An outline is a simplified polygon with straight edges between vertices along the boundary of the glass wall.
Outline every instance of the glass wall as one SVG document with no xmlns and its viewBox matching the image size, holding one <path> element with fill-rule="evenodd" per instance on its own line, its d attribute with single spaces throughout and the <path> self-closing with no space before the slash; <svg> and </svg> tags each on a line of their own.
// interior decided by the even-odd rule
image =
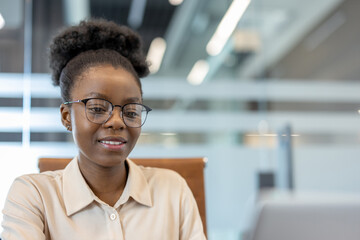
<svg viewBox="0 0 360 240">
<path fill-rule="evenodd" d="M 38 172 L 37 161 L 39 157 L 72 157 L 78 154 L 71 135 L 61 124 L 59 111 L 60 99 L 59 89 L 52 86 L 47 60 L 48 44 L 52 36 L 61 28 L 91 17 L 101 17 L 135 28 L 144 39 L 144 49 L 152 65 L 152 74 L 143 80 L 144 103 L 153 108 L 131 157 L 204 157 L 208 159 L 205 170 L 207 224 L 209 240 L 241 239 L 249 220 L 247 216 L 248 207 L 261 189 L 269 187 L 288 188 L 307 191 L 360 192 L 360 163 L 359 156 L 360 132 L 359 116 L 360 88 L 359 77 L 360 49 L 358 45 L 360 31 L 358 27 L 360 4 L 357 0 L 258 0 L 246 1 L 188 0 L 180 1 L 154 0 L 150 1 L 80 0 L 75 2 L 67 0 L 1 0 L 0 5 L 0 146 L 1 153 L 0 172 L 0 205 L 2 206 L 11 183 L 17 175 Z M 157 59 L 151 55 L 151 46 L 156 51 L 164 50 L 163 58 Z M 211 41 L 213 36 L 220 36 L 217 40 Z"/>
</svg>

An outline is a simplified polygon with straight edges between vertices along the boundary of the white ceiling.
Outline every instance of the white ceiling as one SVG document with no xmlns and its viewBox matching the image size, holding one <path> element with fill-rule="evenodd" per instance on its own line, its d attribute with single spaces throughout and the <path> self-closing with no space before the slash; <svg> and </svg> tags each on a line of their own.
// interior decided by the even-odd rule
<svg viewBox="0 0 360 240">
<path fill-rule="evenodd" d="M 167 42 L 167 47 L 162 65 L 158 75 L 185 78 L 197 60 L 204 59 L 209 61 L 210 69 L 207 80 L 222 77 L 228 77 L 236 79 L 247 79 L 256 77 L 262 74 L 267 68 L 280 60 L 303 39 L 325 18 L 345 0 L 252 0 L 248 8 L 239 23 L 236 31 L 241 38 L 233 38 L 227 45 L 222 53 L 216 57 L 209 57 L 205 49 L 208 42 L 225 12 L 233 0 L 185 0 L 182 4 L 176 8 L 166 29 L 164 38 Z M 14 28 L 23 24 L 23 0 L 0 0 L 0 12 L 6 20 L 6 28 Z M 146 4 L 145 14 L 150 15 L 150 20 L 162 19 L 155 10 L 162 6 L 164 10 L 168 8 L 168 0 L 148 0 Z M 81 4 L 77 8 L 83 6 L 90 7 L 89 2 L 98 6 L 115 6 L 115 2 L 120 9 L 126 11 L 131 4 L 131 0 L 119 2 L 115 0 L 100 1 L 96 0 L 80 0 Z M 78 12 L 85 12 L 78 9 L 68 0 L 62 0 L 65 17 L 71 14 L 66 10 L 71 8 L 73 13 Z M 239 48 L 240 40 L 245 41 Z M 164 28 L 165 24 L 157 26 Z M 238 44 L 236 51 L 233 47 Z M 240 50 L 245 46 L 246 50 Z M 85 9 L 88 13 L 90 9 Z"/>
<path fill-rule="evenodd" d="M 231 73 L 227 72 L 229 68 L 222 69 L 221 66 L 234 52 L 233 43 L 229 43 L 222 54 L 215 58 L 208 56 L 205 50 L 206 45 L 228 7 L 232 1 L 207 0 L 209 1 L 186 1 L 178 8 L 167 31 L 166 38 L 168 46 L 160 74 L 165 75 L 186 76 L 195 62 L 200 59 L 207 59 L 211 66 L 209 68 L 214 70 L 210 77 L 215 76 L 217 71 L 223 71 L 223 75 L 238 78 L 252 78 L 285 55 L 290 50 L 314 28 L 321 21 L 343 1 L 341 0 L 252 0 L 247 10 L 239 23 L 236 31 L 241 32 L 251 32 L 253 37 L 251 41 L 258 41 L 259 48 L 246 55 L 246 58 L 232 66 Z"/>
</svg>

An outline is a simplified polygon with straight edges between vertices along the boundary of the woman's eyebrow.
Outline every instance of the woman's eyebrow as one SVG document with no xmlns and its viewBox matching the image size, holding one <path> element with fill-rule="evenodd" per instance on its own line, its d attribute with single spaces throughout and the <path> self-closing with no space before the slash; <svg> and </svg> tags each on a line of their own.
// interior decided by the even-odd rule
<svg viewBox="0 0 360 240">
<path fill-rule="evenodd" d="M 141 99 L 140 99 L 136 97 L 131 97 L 133 98 L 127 98 L 126 101 L 131 102 L 141 102 Z"/>
<path fill-rule="evenodd" d="M 97 92 L 90 92 L 87 96 L 89 97 L 100 98 L 104 99 L 108 99 L 108 96 Z M 143 100 L 137 97 L 131 97 L 124 100 L 127 102 L 140 102 Z"/>
<path fill-rule="evenodd" d="M 106 95 L 96 92 L 91 92 L 87 95 L 90 97 L 101 98 L 105 99 L 108 97 Z"/>
</svg>

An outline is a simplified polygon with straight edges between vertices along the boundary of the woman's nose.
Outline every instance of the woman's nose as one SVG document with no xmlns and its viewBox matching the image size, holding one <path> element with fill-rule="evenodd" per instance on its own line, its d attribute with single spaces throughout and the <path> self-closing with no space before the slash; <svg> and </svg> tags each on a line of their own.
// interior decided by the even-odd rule
<svg viewBox="0 0 360 240">
<path fill-rule="evenodd" d="M 121 107 L 117 107 L 115 106 L 112 112 L 110 117 L 109 118 L 105 123 L 104 126 L 107 127 L 111 127 L 115 129 L 121 129 L 126 127 L 126 125 L 122 117 L 122 111 Z"/>
</svg>

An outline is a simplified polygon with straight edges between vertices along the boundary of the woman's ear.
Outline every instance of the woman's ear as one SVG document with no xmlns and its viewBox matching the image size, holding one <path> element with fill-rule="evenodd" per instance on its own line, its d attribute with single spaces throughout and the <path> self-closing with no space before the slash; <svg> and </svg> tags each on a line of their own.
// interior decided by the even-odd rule
<svg viewBox="0 0 360 240">
<path fill-rule="evenodd" d="M 60 109 L 61 115 L 61 119 L 63 126 L 65 126 L 68 131 L 71 131 L 72 127 L 71 122 L 71 113 L 69 105 L 61 104 Z"/>
</svg>

